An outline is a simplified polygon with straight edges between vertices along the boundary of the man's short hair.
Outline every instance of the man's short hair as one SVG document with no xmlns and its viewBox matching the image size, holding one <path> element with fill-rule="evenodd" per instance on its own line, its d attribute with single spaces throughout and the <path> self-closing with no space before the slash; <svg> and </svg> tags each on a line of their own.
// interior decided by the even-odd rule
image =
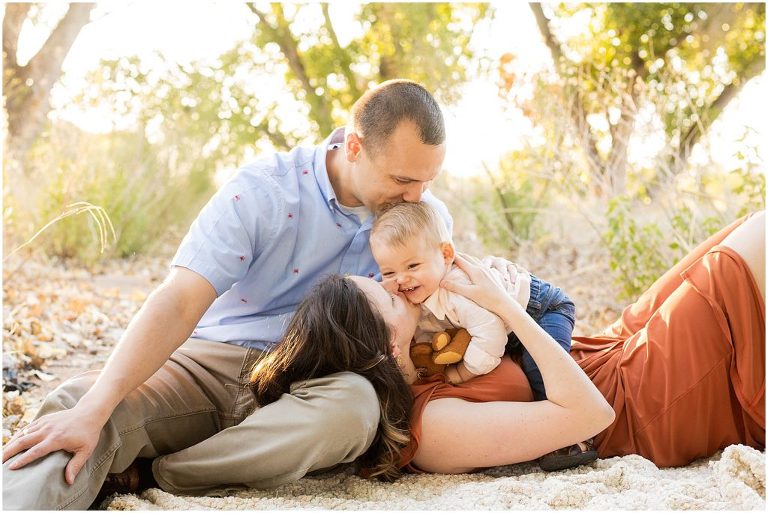
<svg viewBox="0 0 768 513">
<path fill-rule="evenodd" d="M 356 101 L 351 110 L 354 131 L 362 137 L 362 144 L 368 153 L 375 154 L 383 146 L 399 124 L 406 120 L 415 124 L 419 132 L 421 143 L 438 146 L 445 141 L 445 128 L 443 116 L 437 101 L 422 85 L 410 80 L 396 79 L 384 82 L 368 91 Z"/>
<path fill-rule="evenodd" d="M 402 246 L 416 238 L 436 247 L 443 242 L 450 242 L 451 238 L 444 220 L 436 210 L 427 203 L 423 202 L 414 203 L 406 202 L 387 205 L 379 210 L 371 230 L 369 239 L 371 244 L 385 244 L 391 246 Z"/>
</svg>

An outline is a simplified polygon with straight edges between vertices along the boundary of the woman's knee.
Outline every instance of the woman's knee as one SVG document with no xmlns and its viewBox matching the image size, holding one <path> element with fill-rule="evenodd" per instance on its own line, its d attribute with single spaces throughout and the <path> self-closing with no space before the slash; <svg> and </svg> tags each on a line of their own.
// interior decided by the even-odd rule
<svg viewBox="0 0 768 513">
<path fill-rule="evenodd" d="M 764 298 L 765 296 L 765 211 L 761 211 L 753 214 L 739 226 L 734 230 L 723 240 L 722 245 L 726 246 L 732 249 L 740 255 L 750 270 Z"/>
</svg>

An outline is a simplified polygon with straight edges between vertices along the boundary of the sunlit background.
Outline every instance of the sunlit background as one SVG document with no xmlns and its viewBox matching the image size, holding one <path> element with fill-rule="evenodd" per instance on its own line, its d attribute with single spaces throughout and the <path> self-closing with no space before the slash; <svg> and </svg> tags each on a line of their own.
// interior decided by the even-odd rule
<svg viewBox="0 0 768 513">
<path fill-rule="evenodd" d="M 69 121 L 86 131 L 107 132 L 120 121 L 97 109 L 83 110 L 69 105 L 72 97 L 88 87 L 85 73 L 98 66 L 101 59 L 116 59 L 122 56 L 137 56 L 150 63 L 158 52 L 173 62 L 211 61 L 239 41 L 248 39 L 253 29 L 253 21 L 246 16 L 241 2 L 223 1 L 184 2 L 106 1 L 99 3 L 92 16 L 94 21 L 84 27 L 64 63 L 65 77 L 53 92 L 51 117 Z M 484 75 L 471 78 L 462 88 L 461 100 L 455 105 L 445 105 L 449 149 L 445 164 L 445 171 L 458 176 L 483 174 L 483 162 L 491 166 L 511 148 L 519 147 L 521 138 L 531 137 L 531 125 L 518 109 L 501 109 L 497 86 Z M 531 11 L 526 2 L 490 2 L 495 11 L 494 17 L 477 25 L 472 36 L 472 47 L 482 52 L 492 62 L 507 52 L 514 52 L 517 69 L 532 74 L 552 66 L 552 58 L 542 39 Z M 756 142 L 766 134 L 768 104 L 763 100 L 766 91 L 764 79 L 752 80 L 710 132 L 711 158 L 727 165 L 744 142 Z M 36 26 L 31 23 L 26 24 L 19 45 L 19 62 L 24 63 L 41 47 L 50 32 L 50 27 L 66 10 L 66 4 L 51 5 L 45 21 Z M 353 15 L 359 10 L 358 2 L 331 2 L 331 10 L 340 43 L 344 45 L 363 31 Z M 264 93 L 280 94 L 282 76 L 264 75 L 252 78 L 263 84 Z M 589 22 L 588 18 L 576 17 L 563 26 L 566 33 L 580 33 Z M 320 16 L 318 6 L 313 13 L 308 13 L 302 20 L 309 28 Z M 642 159 L 647 153 L 644 145 L 633 149 L 634 158 Z M 304 122 L 299 114 L 289 120 L 293 126 Z M 282 91 L 288 101 L 293 97 L 289 91 Z M 311 145 L 317 139 L 311 136 L 306 142 Z M 751 128 L 745 134 L 741 127 Z"/>
<path fill-rule="evenodd" d="M 267 151 L 320 142 L 330 127 L 342 124 L 354 93 L 392 74 L 423 81 L 441 101 L 447 120 L 448 150 L 443 177 L 433 186 L 455 214 L 458 242 L 485 251 L 527 258 L 525 248 L 558 242 L 563 246 L 597 245 L 627 294 L 640 289 L 671 261 L 722 222 L 764 205 L 765 186 L 763 152 L 766 131 L 765 4 L 545 4 L 538 12 L 526 3 L 446 4 L 330 2 L 325 21 L 322 3 L 283 4 L 227 2 L 99 1 L 66 54 L 39 132 L 22 140 L 14 130 L 27 114 L 10 109 L 32 84 L 13 80 L 36 56 L 69 7 L 65 2 L 33 6 L 20 25 L 15 69 L 6 60 L 4 82 L 10 127 L 4 164 L 4 239 L 7 253 L 61 215 L 31 246 L 41 253 L 84 261 L 161 251 L 159 241 L 175 244 L 201 205 L 238 166 Z M 275 35 L 285 28 L 311 85 L 303 84 Z M 95 210 L 70 210 L 75 202 L 86 202 L 112 223 L 114 236 L 88 214 Z"/>
</svg>

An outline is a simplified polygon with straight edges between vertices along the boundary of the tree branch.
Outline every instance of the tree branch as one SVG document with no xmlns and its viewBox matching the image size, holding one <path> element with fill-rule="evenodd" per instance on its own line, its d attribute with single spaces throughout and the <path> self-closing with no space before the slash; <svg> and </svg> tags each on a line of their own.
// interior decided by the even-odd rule
<svg viewBox="0 0 768 513">
<path fill-rule="evenodd" d="M 544 14 L 543 10 L 540 3 L 528 3 L 533 13 L 537 23 L 537 25 L 546 45 L 549 49 L 552 55 L 556 70 L 563 55 L 559 43 L 553 34 L 549 25 L 549 21 Z"/>
<path fill-rule="evenodd" d="M 29 76 L 39 87 L 50 90 L 52 86 L 60 77 L 62 73 L 62 64 L 80 31 L 89 21 L 91 11 L 95 5 L 94 3 L 72 3 L 69 7 L 67 12 L 57 25 L 41 48 L 33 57 L 28 64 L 29 70 Z"/>
<path fill-rule="evenodd" d="M 30 60 L 26 66 L 9 69 L 4 66 L 4 79 L 8 125 L 8 150 L 12 160 L 23 161 L 23 156 L 40 132 L 50 109 L 49 99 L 51 90 L 62 74 L 62 64 L 82 27 L 88 23 L 94 3 L 70 4 L 66 13 L 53 30 L 41 48 Z M 4 36 L 4 51 L 12 51 L 17 47 L 18 33 L 14 34 L 14 29 L 24 23 L 17 18 L 23 13 L 26 17 L 29 9 L 15 8 L 10 9 L 11 17 L 4 17 L 4 28 L 7 21 L 12 32 Z"/>
<path fill-rule="evenodd" d="M 587 161 L 595 174 L 602 177 L 605 173 L 605 164 L 598 153 L 595 139 L 586 119 L 587 114 L 582 95 L 577 86 L 573 101 L 569 109 L 569 114 L 573 122 L 577 138 L 586 154 Z M 529 5 L 535 17 L 538 27 L 546 45 L 552 54 L 556 73 L 560 74 L 559 70 L 565 60 L 560 44 L 551 30 L 549 22 L 544 13 L 540 3 L 530 3 Z"/>
<path fill-rule="evenodd" d="M 2 43 L 5 56 L 5 67 L 10 68 L 17 68 L 17 53 L 18 41 L 23 23 L 32 4 L 26 3 L 10 3 L 6 5 L 3 20 L 3 39 Z"/>
<path fill-rule="evenodd" d="M 343 50 L 340 44 L 331 20 L 329 10 L 329 3 L 322 3 L 321 8 L 323 13 L 325 26 L 331 38 L 334 48 L 334 52 L 339 60 L 340 67 L 349 85 L 350 93 L 355 100 L 360 97 L 361 93 L 357 85 L 357 79 L 352 71 L 350 67 L 351 61 L 347 52 Z"/>
<path fill-rule="evenodd" d="M 721 93 L 710 105 L 707 109 L 710 115 L 706 118 L 702 118 L 691 126 L 681 139 L 681 142 L 678 150 L 677 159 L 678 165 L 683 165 L 687 160 L 695 146 L 707 130 L 714 122 L 728 105 L 739 93 L 747 81 L 763 72 L 765 68 L 765 61 L 762 59 L 755 59 L 751 66 L 735 81 L 725 86 Z"/>
<path fill-rule="evenodd" d="M 298 44 L 291 32 L 283 11 L 281 4 L 271 3 L 272 13 L 276 18 L 276 25 L 268 22 L 266 14 L 255 7 L 254 3 L 247 3 L 248 8 L 258 17 L 262 27 L 273 42 L 277 43 L 288 63 L 290 69 L 303 88 L 314 119 L 318 124 L 321 134 L 328 134 L 333 128 L 333 121 L 325 99 L 317 95 L 306 72 L 305 66 L 298 50 Z"/>
</svg>

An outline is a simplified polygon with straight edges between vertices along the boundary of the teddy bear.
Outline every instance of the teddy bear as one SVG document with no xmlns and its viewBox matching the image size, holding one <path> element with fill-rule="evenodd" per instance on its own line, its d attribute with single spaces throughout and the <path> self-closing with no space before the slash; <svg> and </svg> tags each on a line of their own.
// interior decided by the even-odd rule
<svg viewBox="0 0 768 513">
<path fill-rule="evenodd" d="M 419 369 L 424 369 L 424 377 L 444 372 L 447 365 L 454 364 L 461 361 L 471 340 L 469 332 L 463 328 L 455 328 L 449 330 L 438 332 L 433 335 L 431 343 L 421 343 L 412 345 L 410 349 L 410 355 L 415 367 Z"/>
</svg>

